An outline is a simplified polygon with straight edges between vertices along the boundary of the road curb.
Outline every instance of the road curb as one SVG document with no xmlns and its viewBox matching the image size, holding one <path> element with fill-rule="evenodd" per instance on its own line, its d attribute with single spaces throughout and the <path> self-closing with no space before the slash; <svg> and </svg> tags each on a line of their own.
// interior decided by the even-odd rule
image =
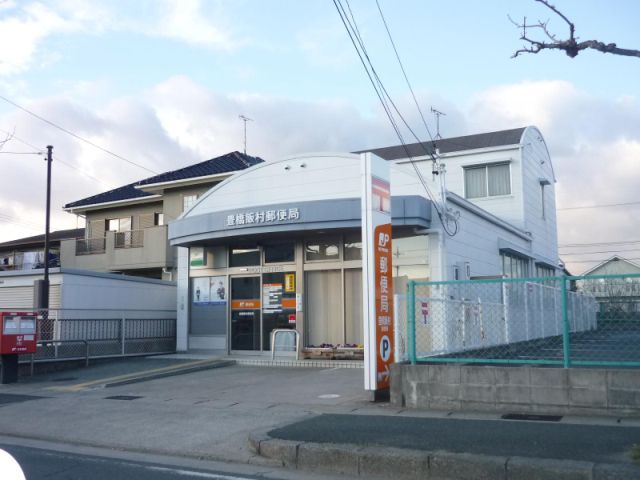
<svg viewBox="0 0 640 480">
<path fill-rule="evenodd" d="M 146 375 L 141 371 L 141 375 L 121 380 L 105 383 L 102 385 L 106 388 L 122 386 L 137 383 L 163 378 L 197 372 L 211 369 L 227 367 L 236 364 L 236 360 L 212 360 L 212 361 L 195 365 L 188 365 L 183 368 L 177 365 L 174 369 L 162 372 L 156 372 Z"/>
<path fill-rule="evenodd" d="M 581 461 L 538 458 L 494 456 L 440 451 L 427 451 L 375 446 L 363 446 L 352 444 L 343 444 L 300 442 L 274 438 L 269 435 L 272 428 L 253 432 L 248 437 L 249 446 L 258 455 L 278 461 L 282 466 L 294 469 L 371 478 L 393 478 L 397 480 L 415 480 L 427 478 L 437 478 L 441 480 L 520 480 L 525 479 L 548 480 L 627 480 L 640 478 L 640 467 L 624 464 L 606 464 Z"/>
</svg>

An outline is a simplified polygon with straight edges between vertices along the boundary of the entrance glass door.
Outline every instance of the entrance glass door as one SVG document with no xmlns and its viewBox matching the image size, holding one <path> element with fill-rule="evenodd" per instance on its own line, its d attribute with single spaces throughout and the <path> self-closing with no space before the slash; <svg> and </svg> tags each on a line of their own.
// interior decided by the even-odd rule
<svg viewBox="0 0 640 480">
<path fill-rule="evenodd" d="M 278 272 L 276 273 L 267 273 L 263 274 L 262 316 L 263 322 L 263 350 L 268 351 L 270 350 L 271 333 L 273 329 L 296 329 L 296 277 L 294 272 Z"/>
<path fill-rule="evenodd" d="M 250 277 L 241 277 L 231 278 L 231 350 L 260 350 L 260 276 L 252 276 Z"/>
</svg>

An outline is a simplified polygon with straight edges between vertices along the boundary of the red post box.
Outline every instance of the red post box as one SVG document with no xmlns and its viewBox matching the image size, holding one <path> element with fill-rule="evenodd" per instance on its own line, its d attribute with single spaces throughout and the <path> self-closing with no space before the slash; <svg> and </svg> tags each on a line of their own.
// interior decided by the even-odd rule
<svg viewBox="0 0 640 480">
<path fill-rule="evenodd" d="M 4 355 L 17 354 L 27 354 L 36 353 L 37 333 L 37 314 L 33 312 L 0 312 L 0 354 Z"/>
</svg>

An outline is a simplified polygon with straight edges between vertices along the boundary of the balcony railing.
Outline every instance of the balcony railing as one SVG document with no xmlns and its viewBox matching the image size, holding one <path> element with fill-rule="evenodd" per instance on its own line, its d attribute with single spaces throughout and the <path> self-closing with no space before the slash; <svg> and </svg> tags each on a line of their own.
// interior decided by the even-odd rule
<svg viewBox="0 0 640 480">
<path fill-rule="evenodd" d="M 105 253 L 106 243 L 106 238 L 102 237 L 103 238 L 80 238 L 76 239 L 76 255 L 87 255 L 92 254 Z"/>
<path fill-rule="evenodd" d="M 144 246 L 144 230 L 132 230 L 134 231 L 115 232 L 115 239 L 114 248 L 140 248 Z"/>
</svg>

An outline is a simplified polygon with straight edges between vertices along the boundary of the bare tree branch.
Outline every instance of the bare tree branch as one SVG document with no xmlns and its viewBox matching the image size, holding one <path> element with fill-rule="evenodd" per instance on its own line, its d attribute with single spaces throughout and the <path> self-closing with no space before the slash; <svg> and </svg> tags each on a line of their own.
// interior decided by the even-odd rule
<svg viewBox="0 0 640 480">
<path fill-rule="evenodd" d="M 0 150 L 2 150 L 7 143 L 11 140 L 13 139 L 15 132 L 15 126 L 12 132 L 8 132 L 6 133 L 6 137 L 2 140 L 0 140 Z"/>
<path fill-rule="evenodd" d="M 525 43 L 523 48 L 516 50 L 512 56 L 513 59 L 521 54 L 528 53 L 536 54 L 543 50 L 563 50 L 569 57 L 574 58 L 583 50 L 590 49 L 606 53 L 640 58 L 640 50 L 619 48 L 615 43 L 611 43 L 607 44 L 597 40 L 588 40 L 579 42 L 575 34 L 575 25 L 561 12 L 547 0 L 534 0 L 541 3 L 565 21 L 569 28 L 569 38 L 565 40 L 558 40 L 557 36 L 550 31 L 548 27 L 549 19 L 545 22 L 539 21 L 536 23 L 528 24 L 525 16 L 522 23 L 517 23 L 511 17 L 507 17 L 517 28 L 522 29 L 522 33 L 520 37 Z M 546 41 L 540 40 L 530 37 L 528 31 L 532 29 L 538 29 L 542 31 L 550 41 Z"/>
</svg>

